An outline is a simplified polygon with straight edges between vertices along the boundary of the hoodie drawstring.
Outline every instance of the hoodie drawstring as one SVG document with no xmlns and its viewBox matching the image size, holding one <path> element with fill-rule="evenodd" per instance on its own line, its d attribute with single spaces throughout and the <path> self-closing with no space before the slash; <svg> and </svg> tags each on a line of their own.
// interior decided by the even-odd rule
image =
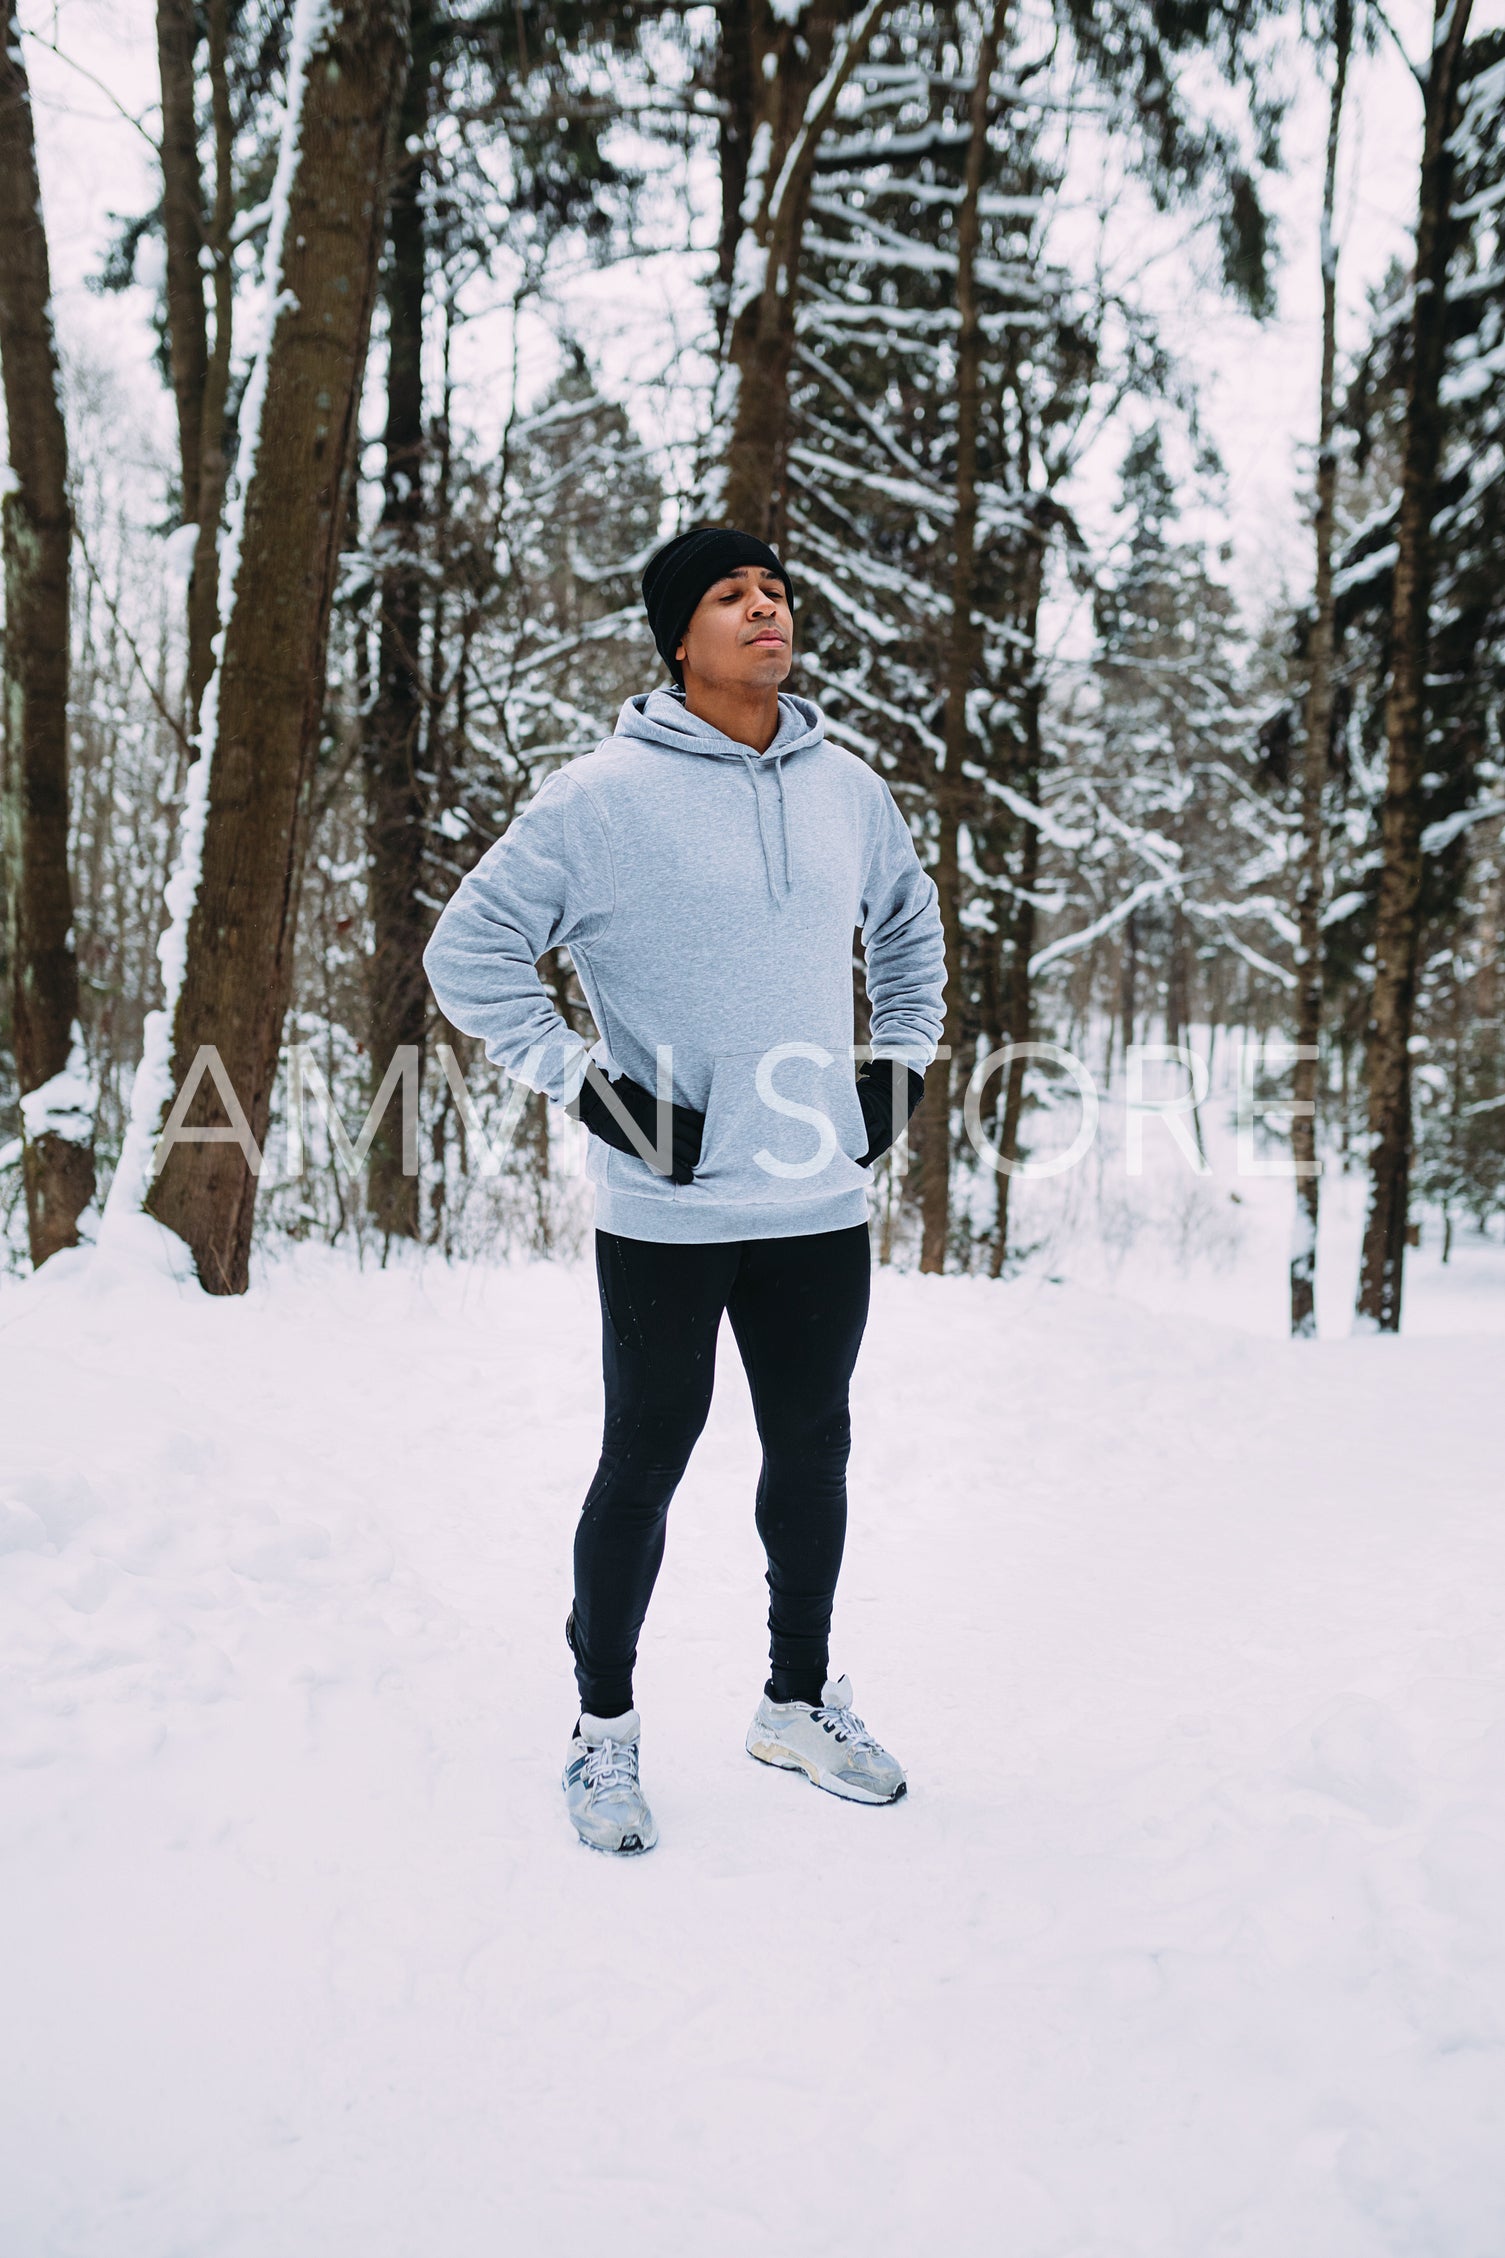
<svg viewBox="0 0 1505 2258">
<path fill-rule="evenodd" d="M 784 764 L 781 758 L 776 762 L 775 771 L 778 783 L 783 846 L 785 891 L 786 897 L 792 890 L 792 851 L 791 832 L 784 778 Z"/>
<path fill-rule="evenodd" d="M 764 796 L 759 787 L 757 768 L 759 756 L 743 751 L 741 757 L 755 797 L 765 872 L 771 898 L 777 903 L 792 891 L 792 868 L 787 801 L 781 760 L 773 763 L 778 783 L 780 823 L 782 838 L 782 895 L 776 873 L 765 817 Z"/>
</svg>

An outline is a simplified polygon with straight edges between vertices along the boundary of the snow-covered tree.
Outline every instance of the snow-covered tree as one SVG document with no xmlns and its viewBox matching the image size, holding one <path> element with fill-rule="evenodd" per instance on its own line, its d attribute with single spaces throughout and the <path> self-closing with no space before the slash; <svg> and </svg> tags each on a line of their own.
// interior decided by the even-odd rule
<svg viewBox="0 0 1505 2258">
<path fill-rule="evenodd" d="M 0 0 L 0 368 L 9 458 L 0 468 L 0 518 L 3 522 L 4 633 L 0 651 L 0 890 L 4 911 L 5 1002 L 20 1102 L 22 1168 L 33 1263 L 77 1243 L 78 1220 L 94 1194 L 94 1089 L 79 1021 L 79 980 L 69 855 L 70 516 L 67 439 L 53 326 L 49 253 L 41 202 L 30 92 L 12 0 Z"/>
</svg>

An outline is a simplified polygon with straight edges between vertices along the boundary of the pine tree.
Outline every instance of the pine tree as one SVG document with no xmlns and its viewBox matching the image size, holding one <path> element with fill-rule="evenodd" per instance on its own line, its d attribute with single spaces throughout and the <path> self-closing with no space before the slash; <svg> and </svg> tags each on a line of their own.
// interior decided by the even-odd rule
<svg viewBox="0 0 1505 2258">
<path fill-rule="evenodd" d="M 1437 472 L 1428 536 L 1432 593 L 1421 721 L 1425 754 L 1408 812 L 1415 829 L 1414 975 L 1408 1034 L 1406 1080 L 1417 1085 L 1403 1107 L 1407 1153 L 1415 1139 L 1419 1188 L 1469 1208 L 1465 1173 L 1476 1164 L 1487 1213 L 1491 1141 L 1505 1126 L 1489 1109 L 1502 1084 L 1493 962 L 1499 935 L 1494 903 L 1498 817 L 1505 809 L 1498 717 L 1505 676 L 1505 615 L 1496 560 L 1505 536 L 1505 478 L 1501 471 L 1495 374 L 1505 337 L 1500 225 L 1505 82 L 1499 33 L 1472 42 L 1459 60 L 1459 120 L 1453 133 L 1449 276 L 1441 320 L 1443 361 L 1437 380 Z M 1334 906 L 1345 913 L 1328 934 L 1329 979 L 1371 1024 L 1381 904 L 1388 869 L 1393 913 L 1396 809 L 1387 725 L 1414 343 L 1410 279 L 1397 271 L 1374 297 L 1370 338 L 1349 388 L 1345 412 L 1356 438 L 1354 488 L 1362 515 L 1339 556 L 1335 585 L 1352 751 L 1342 766 L 1365 851 Z M 1457 998 L 1477 992 L 1485 1008 L 1460 1007 Z"/>
<path fill-rule="evenodd" d="M 1399 1330 L 1409 1204 L 1412 1134 L 1411 1041 L 1421 943 L 1422 793 L 1427 731 L 1426 685 L 1433 596 L 1432 528 L 1442 454 L 1441 387 L 1446 346 L 1446 289 L 1456 239 L 1453 212 L 1463 54 L 1471 11 L 1470 0 L 1439 0 L 1423 83 L 1424 123 L 1391 624 L 1391 660 L 1385 711 L 1388 773 L 1381 831 L 1383 857 L 1376 927 L 1375 975 L 1366 1040 L 1370 1185 L 1356 1310 L 1359 1322 L 1378 1330 Z"/>
<path fill-rule="evenodd" d="M 1354 26 L 1352 0 L 1335 0 L 1329 37 L 1332 71 L 1320 234 L 1322 334 L 1314 524 L 1315 564 L 1312 626 L 1308 653 L 1309 677 L 1303 711 L 1301 781 L 1302 856 L 1297 895 L 1297 1017 L 1292 1148 L 1297 1180 L 1297 1204 L 1290 1267 L 1290 1324 L 1295 1338 L 1316 1337 L 1315 1286 L 1320 1203 L 1318 1141 L 1319 1048 L 1323 1001 L 1322 930 L 1326 828 L 1325 799 L 1330 766 L 1335 692 L 1335 607 L 1333 576 L 1338 470 L 1336 439 L 1336 293 L 1338 253 L 1335 232 L 1337 163 Z"/>
<path fill-rule="evenodd" d="M 367 1052 L 371 1094 L 382 1088 L 393 1056 L 415 1058 L 422 1083 L 429 998 L 421 957 L 431 921 L 423 884 L 429 814 L 424 785 L 426 706 L 434 694 L 435 613 L 443 603 L 439 473 L 424 382 L 425 341 L 435 310 L 432 297 L 452 258 L 489 263 L 519 250 L 531 275 L 541 275 L 562 238 L 603 246 L 631 180 L 602 147 L 610 117 L 596 94 L 600 68 L 611 62 L 621 84 L 633 62 L 637 10 L 564 5 L 467 21 L 415 0 L 412 17 L 413 62 L 403 96 L 383 280 L 386 409 L 381 514 L 372 543 L 373 583 L 378 602 L 372 684 L 362 730 L 370 863 Z M 366 1190 L 377 1227 L 385 1234 L 415 1238 L 420 1230 L 418 1178 L 405 1168 L 398 1109 L 388 1106 L 372 1145 Z M 473 216 L 496 200 L 468 138 L 447 132 L 457 106 L 502 133 L 508 179 L 502 206 L 479 225 Z"/>
<path fill-rule="evenodd" d="M 94 1194 L 94 1090 L 79 1026 L 79 984 L 68 851 L 69 811 L 68 720 L 71 513 L 68 492 L 68 453 L 52 319 L 50 265 L 41 205 L 29 87 L 12 0 L 0 0 L 0 367 L 8 436 L 9 472 L 0 474 L 6 625 L 0 674 L 3 835 L 0 877 L 4 898 L 10 1029 L 21 1101 L 23 1162 L 31 1257 L 36 1266 L 78 1240 L 78 1219 Z"/>
</svg>

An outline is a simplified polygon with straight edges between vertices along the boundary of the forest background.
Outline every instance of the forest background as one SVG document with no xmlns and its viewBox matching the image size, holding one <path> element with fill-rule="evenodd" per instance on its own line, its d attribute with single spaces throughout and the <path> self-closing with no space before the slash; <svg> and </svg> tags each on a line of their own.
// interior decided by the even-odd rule
<svg viewBox="0 0 1505 2258">
<path fill-rule="evenodd" d="M 779 541 L 800 587 L 798 686 L 892 786 L 939 887 L 949 955 L 948 1044 L 905 1166 L 879 1171 L 882 1259 L 1005 1276 L 1030 1250 L 1007 1175 L 981 1163 L 966 1111 L 977 1062 L 1028 1041 L 1063 1044 L 1119 1095 L 1198 1095 L 1221 1057 L 1253 1059 L 1292 1160 L 1291 1328 L 1311 1332 L 1321 1164 L 1367 1176 L 1358 1322 L 1400 1327 L 1406 1250 L 1423 1222 L 1486 1235 L 1505 1209 L 1505 998 L 1501 998 L 1505 281 L 1505 34 L 1497 11 L 1066 1 L 985 8 L 733 0 L 715 8 L 251 4 L 21 9 L 0 0 L 0 352 L 6 388 L 5 975 L 0 1022 L 0 1187 L 8 1261 L 23 1267 L 148 1208 L 187 1240 L 209 1291 L 243 1291 L 256 1242 L 279 1236 L 460 1252 L 573 1245 L 582 1211 L 570 1126 L 500 1085 L 475 1046 L 437 1018 L 418 960 L 442 901 L 554 767 L 597 743 L 625 695 L 659 678 L 635 582 L 660 537 L 711 514 Z M 972 1094 L 973 1122 L 1007 1159 L 1047 1156 L 1077 1128 L 1070 1080 L 1015 1057 Z M 152 1154 L 164 1117 L 210 1045 L 245 1116 L 228 1140 Z M 315 1096 L 310 1169 L 285 1160 L 298 1093 Z M 211 1074 L 181 1116 L 190 1128 L 234 1121 Z M 402 1152 L 401 1062 L 417 1060 L 420 1142 Z M 563 951 L 542 967 L 562 1010 L 589 1025 Z"/>
</svg>

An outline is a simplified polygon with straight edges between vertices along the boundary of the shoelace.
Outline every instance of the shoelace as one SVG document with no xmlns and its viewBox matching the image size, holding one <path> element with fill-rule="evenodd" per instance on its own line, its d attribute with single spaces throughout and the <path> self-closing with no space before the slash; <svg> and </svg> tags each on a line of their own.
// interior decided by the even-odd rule
<svg viewBox="0 0 1505 2258">
<path fill-rule="evenodd" d="M 861 1719 L 850 1708 L 829 1708 L 819 1707 L 813 1712 L 817 1721 L 840 1742 L 850 1743 L 854 1751 L 869 1751 L 882 1754 L 881 1746 L 871 1734 Z"/>
<path fill-rule="evenodd" d="M 636 1744 L 622 1743 L 607 1738 L 591 1746 L 585 1769 L 586 1784 L 592 1790 L 609 1790 L 636 1785 L 638 1776 L 638 1749 Z"/>
</svg>

